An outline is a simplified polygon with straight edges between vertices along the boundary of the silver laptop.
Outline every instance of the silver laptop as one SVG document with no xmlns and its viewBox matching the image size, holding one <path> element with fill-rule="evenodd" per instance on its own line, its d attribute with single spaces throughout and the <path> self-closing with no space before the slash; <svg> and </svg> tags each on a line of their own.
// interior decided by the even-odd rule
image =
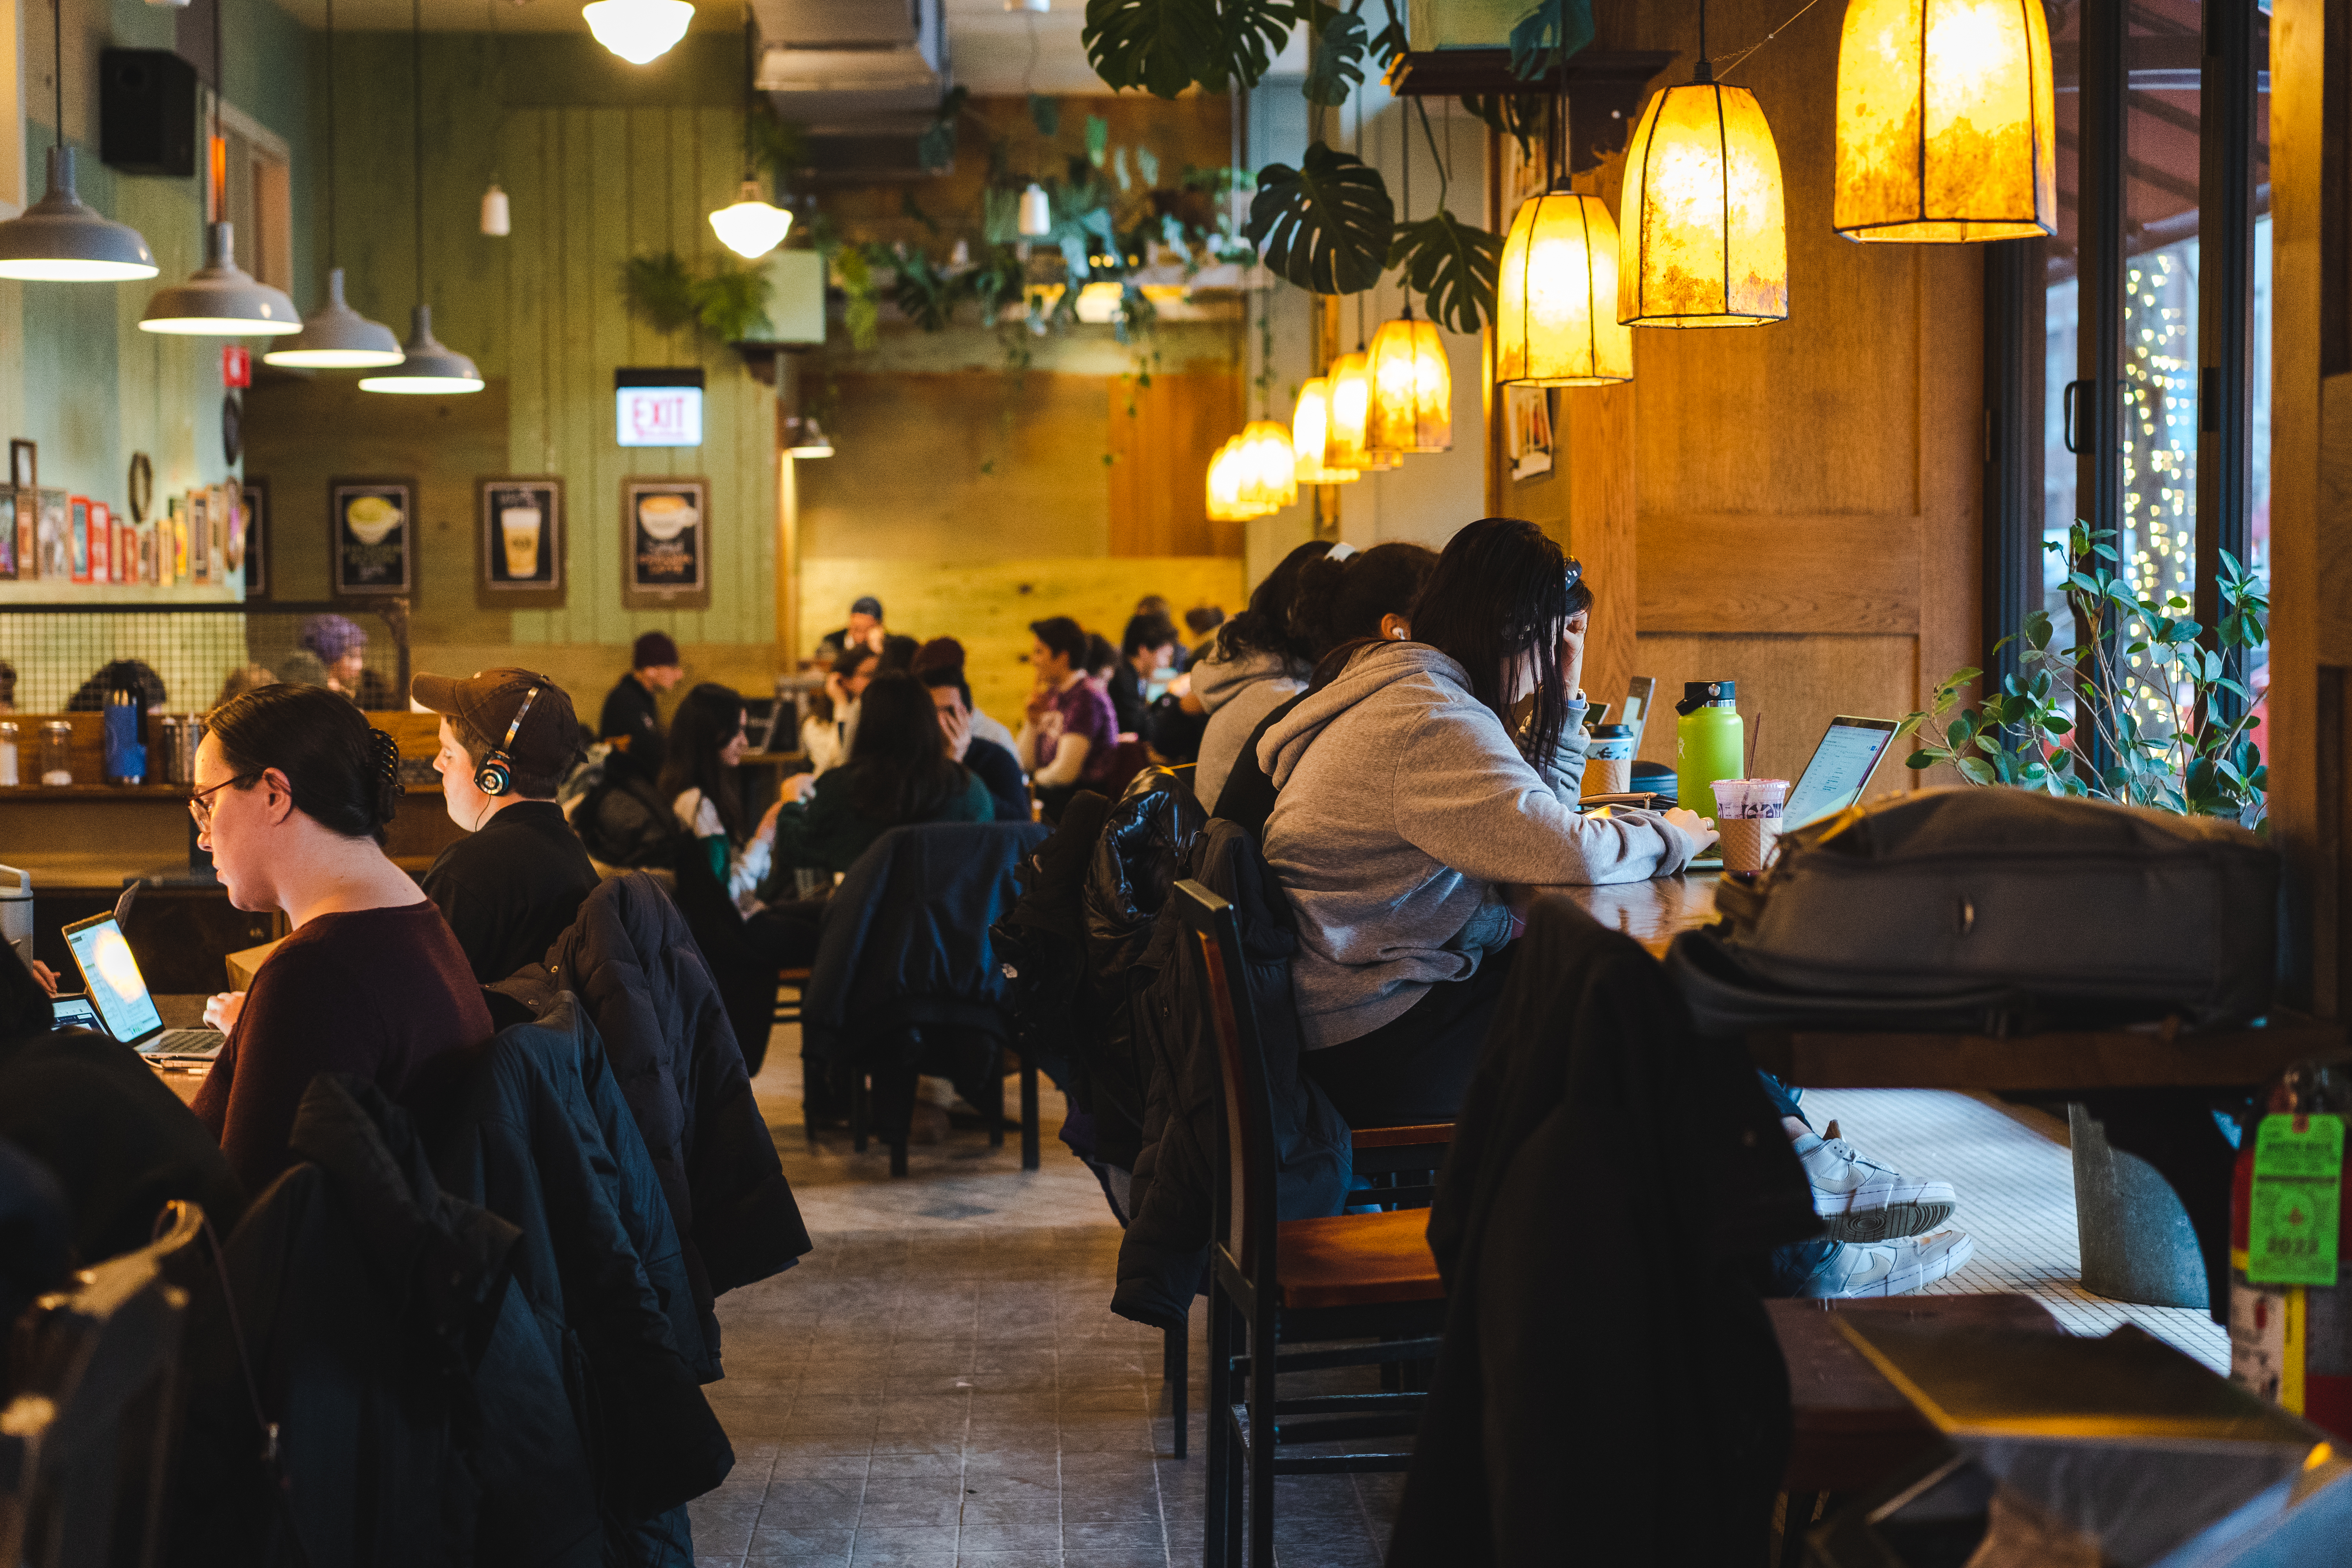
<svg viewBox="0 0 2352 1568">
<path fill-rule="evenodd" d="M 1817 748 L 1790 791 L 1783 812 L 1782 831 L 1790 831 L 1840 812 L 1857 803 L 1893 743 L 1899 725 L 1897 721 L 1841 716 L 1832 719 Z"/>
<path fill-rule="evenodd" d="M 84 984 L 88 1000 L 108 1035 L 150 1057 L 208 1057 L 216 1054 L 226 1039 L 222 1032 L 210 1028 L 166 1029 L 128 942 L 110 911 L 65 927 L 64 934 Z"/>
</svg>

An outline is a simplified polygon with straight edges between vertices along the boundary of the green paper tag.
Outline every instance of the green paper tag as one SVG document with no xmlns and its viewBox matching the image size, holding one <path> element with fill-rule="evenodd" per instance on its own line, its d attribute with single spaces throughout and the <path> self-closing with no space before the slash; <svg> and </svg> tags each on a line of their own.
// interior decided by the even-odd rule
<svg viewBox="0 0 2352 1568">
<path fill-rule="evenodd" d="M 2339 1197 L 2345 1139 L 2344 1118 L 2331 1114 L 2294 1115 L 2276 1114 L 2264 1117 L 2256 1129 L 2247 1273 L 2250 1283 L 2334 1287 L 2337 1279 Z"/>
</svg>

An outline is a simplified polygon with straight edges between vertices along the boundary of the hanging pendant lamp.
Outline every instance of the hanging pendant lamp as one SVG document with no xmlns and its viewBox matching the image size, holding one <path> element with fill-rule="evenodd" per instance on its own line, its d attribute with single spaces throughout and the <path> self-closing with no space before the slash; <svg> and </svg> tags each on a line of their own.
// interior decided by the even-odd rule
<svg viewBox="0 0 2352 1568">
<path fill-rule="evenodd" d="M 418 395 L 469 394 L 480 391 L 486 384 L 470 358 L 439 342 L 431 331 L 431 307 L 425 300 L 424 258 L 424 175 L 422 115 L 423 89 L 421 0 L 412 0 L 412 55 L 415 280 L 416 300 L 412 312 L 412 328 L 399 364 L 359 381 L 361 390 L 376 393 Z"/>
<path fill-rule="evenodd" d="M 1522 203 L 1506 239 L 1498 271 L 1496 375 L 1499 383 L 1541 387 L 1601 385 L 1628 382 L 1633 376 L 1631 330 L 1617 320 L 1619 235 L 1606 205 L 1600 197 L 1555 189 Z"/>
<path fill-rule="evenodd" d="M 1716 82 L 1706 49 L 1706 10 L 1701 3 L 1699 58 L 1693 82 L 1655 92 L 1643 111 L 1627 153 L 1620 241 L 1618 320 L 1627 325 L 1659 327 L 1748 327 L 1786 319 L 1788 312 L 1788 269 L 1783 188 L 1778 152 L 1763 113 L 1752 92 Z"/>
<path fill-rule="evenodd" d="M 744 11 L 746 62 L 742 100 L 744 169 L 739 201 L 708 215 L 709 223 L 721 243 L 745 259 L 757 259 L 784 241 L 793 221 L 793 214 L 768 202 L 756 171 L 752 147 L 752 63 L 756 58 L 756 35 L 751 13 L 747 3 Z"/>
<path fill-rule="evenodd" d="M 143 237 L 134 228 L 110 221 L 79 200 L 76 187 L 74 149 L 65 142 L 62 83 L 61 0 L 52 0 L 56 141 L 47 152 L 46 192 L 42 199 L 16 218 L 0 223 L 0 279 L 48 281 L 127 281 L 155 277 L 160 270 Z"/>
<path fill-rule="evenodd" d="M 1213 521 L 1241 521 L 1267 513 L 1272 508 L 1244 501 L 1242 494 L 1246 475 L 1245 463 L 1241 450 L 1242 437 L 1236 435 L 1223 444 L 1210 461 L 1206 482 L 1207 516 Z"/>
<path fill-rule="evenodd" d="M 1325 467 L 1324 458 L 1328 445 L 1330 422 L 1328 378 L 1318 375 L 1307 381 L 1300 389 L 1293 417 L 1292 440 L 1297 480 L 1301 486 L 1351 483 L 1360 478 L 1360 469 Z"/>
<path fill-rule="evenodd" d="M 336 195 L 336 89 L 332 0 L 327 2 L 325 21 L 325 44 L 327 61 L 327 134 L 326 138 L 328 273 L 326 305 L 304 319 L 301 331 L 265 352 L 263 360 L 271 365 L 320 368 L 375 368 L 401 363 L 402 346 L 389 327 L 363 317 L 346 303 L 343 269 L 334 264 L 337 230 Z"/>
<path fill-rule="evenodd" d="M 1850 0 L 1843 24 L 1838 67 L 1833 228 L 1853 241 L 1967 243 L 2056 233 L 2055 107 L 2051 41 L 2042 0 Z"/>
<path fill-rule="evenodd" d="M 1366 422 L 1366 445 L 1405 454 L 1443 452 L 1451 448 L 1451 380 L 1444 348 L 1434 322 L 1412 317 L 1409 300 L 1402 317 L 1384 323 L 1374 335 L 1367 359 L 1370 392 Z"/>
<path fill-rule="evenodd" d="M 1328 369 L 1330 418 L 1324 466 L 1378 471 L 1399 467 L 1402 459 L 1396 452 L 1372 445 L 1369 439 L 1369 423 L 1372 393 L 1367 352 L 1361 347 L 1339 358 Z"/>
<path fill-rule="evenodd" d="M 1268 419 L 1250 422 L 1239 437 L 1238 460 L 1240 470 L 1238 499 L 1242 504 L 1269 512 L 1297 502 L 1297 482 L 1289 431 L 1278 422 Z"/>
<path fill-rule="evenodd" d="M 1041 237 L 1052 231 L 1053 222 L 1048 195 L 1041 184 L 1032 181 L 1023 192 L 1019 199 L 1017 224 L 1018 233 L 1026 237 Z"/>
<path fill-rule="evenodd" d="M 684 0 L 599 0 L 583 7 L 583 15 L 598 44 L 632 64 L 646 65 L 667 52 L 686 33 L 694 15 L 694 6 Z"/>
</svg>

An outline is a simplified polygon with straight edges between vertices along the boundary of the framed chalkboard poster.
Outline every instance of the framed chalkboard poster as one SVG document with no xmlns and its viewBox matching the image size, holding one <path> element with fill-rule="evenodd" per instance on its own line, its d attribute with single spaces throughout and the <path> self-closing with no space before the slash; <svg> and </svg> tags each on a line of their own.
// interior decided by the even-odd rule
<svg viewBox="0 0 2352 1568">
<path fill-rule="evenodd" d="M 412 592 L 415 576 L 414 481 L 406 479 L 332 479 L 329 510 L 332 591 L 339 595 L 404 595 Z"/>
<path fill-rule="evenodd" d="M 704 479 L 633 478 L 623 482 L 624 605 L 632 608 L 707 608 L 710 595 L 709 565 L 710 522 L 708 508 L 709 483 Z"/>
<path fill-rule="evenodd" d="M 478 480 L 478 532 L 481 542 L 481 586 L 486 592 L 505 595 L 522 594 L 560 594 L 564 583 L 563 486 L 561 478 L 537 476 L 489 478 Z"/>
</svg>

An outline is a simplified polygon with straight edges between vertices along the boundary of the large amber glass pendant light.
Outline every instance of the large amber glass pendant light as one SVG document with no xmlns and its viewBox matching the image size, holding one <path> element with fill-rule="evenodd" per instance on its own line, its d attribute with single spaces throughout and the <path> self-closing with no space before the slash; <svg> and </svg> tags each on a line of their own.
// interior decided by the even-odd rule
<svg viewBox="0 0 2352 1568">
<path fill-rule="evenodd" d="M 1400 318 L 1383 323 L 1370 343 L 1367 365 L 1370 391 L 1364 439 L 1369 447 L 1409 454 L 1443 452 L 1451 447 L 1451 379 L 1444 343 L 1433 322 L 1413 317 L 1408 290 Z M 1409 220 L 1412 142 L 1409 132 L 1401 138 L 1402 217 Z"/>
<path fill-rule="evenodd" d="M 1500 383 L 1538 387 L 1604 385 L 1632 379 L 1632 331 L 1617 320 L 1619 238 L 1617 226 L 1601 197 L 1570 191 L 1565 174 L 1567 105 L 1564 98 L 1552 100 L 1552 121 L 1547 153 L 1552 182 L 1547 191 L 1522 203 L 1507 235 L 1498 270 L 1495 377 Z"/>
<path fill-rule="evenodd" d="M 1325 457 L 1329 446 L 1330 417 L 1329 378 L 1320 375 L 1310 378 L 1300 389 L 1292 421 L 1292 442 L 1297 482 L 1301 485 L 1325 485 L 1350 483 L 1360 478 L 1361 469 L 1325 467 Z"/>
<path fill-rule="evenodd" d="M 1628 325 L 1661 327 L 1748 327 L 1785 319 L 1788 313 L 1788 269 L 1783 186 L 1778 153 L 1763 112 L 1751 91 L 1715 82 L 1706 49 L 1705 0 L 1700 1 L 1700 55 L 1692 82 L 1654 93 L 1643 110 L 1628 149 L 1620 241 L 1618 321 Z"/>
<path fill-rule="evenodd" d="M 1838 68 L 1833 227 L 1855 241 L 1973 242 L 2056 233 L 2055 114 L 2052 49 L 2042 0 L 1850 0 L 1843 22 Z"/>
</svg>

